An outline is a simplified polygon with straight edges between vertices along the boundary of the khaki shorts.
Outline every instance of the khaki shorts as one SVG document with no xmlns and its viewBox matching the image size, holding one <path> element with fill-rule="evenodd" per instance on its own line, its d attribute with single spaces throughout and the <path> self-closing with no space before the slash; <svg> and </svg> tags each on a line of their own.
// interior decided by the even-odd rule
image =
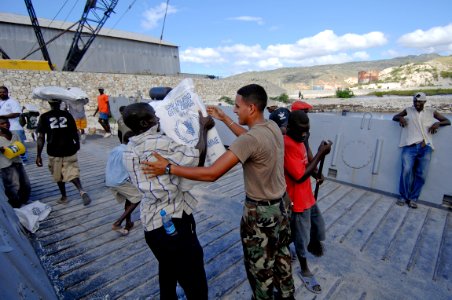
<svg viewBox="0 0 452 300">
<path fill-rule="evenodd" d="M 122 184 L 119 186 L 113 187 L 109 187 L 113 194 L 116 200 L 121 203 L 125 201 L 126 199 L 133 203 L 137 203 L 141 201 L 142 196 L 139 190 L 130 181 L 126 181 L 126 182 Z"/>
<path fill-rule="evenodd" d="M 48 166 L 51 173 L 53 177 L 55 182 L 68 182 L 74 179 L 79 178 L 80 174 L 77 157 L 77 154 L 66 157 L 58 157 L 48 156 L 49 162 Z"/>
<path fill-rule="evenodd" d="M 85 118 L 80 118 L 82 119 L 77 119 L 75 120 L 77 129 L 86 129 L 87 127 L 87 119 Z"/>
</svg>

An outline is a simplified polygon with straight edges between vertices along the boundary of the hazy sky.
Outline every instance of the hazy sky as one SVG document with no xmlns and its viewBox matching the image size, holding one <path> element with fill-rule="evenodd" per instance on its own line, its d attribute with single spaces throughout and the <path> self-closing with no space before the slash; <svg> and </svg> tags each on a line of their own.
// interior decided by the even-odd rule
<svg viewBox="0 0 452 300">
<path fill-rule="evenodd" d="M 318 1 L 286 0 L 273 1 L 267 0 L 218 1 L 198 0 L 170 0 L 162 39 L 179 46 L 181 71 L 187 73 L 196 73 L 226 76 L 247 71 L 259 71 L 287 67 L 308 66 L 356 61 L 384 59 L 415 54 L 433 53 L 452 55 L 452 0 L 414 0 L 346 1 L 328 0 Z M 141 33 L 160 39 L 166 2 L 146 0 L 119 0 L 114 13 L 103 27 Z M 69 0 L 33 0 L 37 17 L 64 21 L 75 22 L 81 17 L 85 1 Z M 28 15 L 23 0 L 0 0 L 0 11 Z"/>
</svg>

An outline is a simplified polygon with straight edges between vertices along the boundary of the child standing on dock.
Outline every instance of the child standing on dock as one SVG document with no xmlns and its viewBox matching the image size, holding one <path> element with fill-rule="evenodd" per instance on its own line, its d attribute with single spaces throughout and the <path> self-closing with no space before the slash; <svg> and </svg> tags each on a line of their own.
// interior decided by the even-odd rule
<svg viewBox="0 0 452 300">
<path fill-rule="evenodd" d="M 105 173 L 106 178 L 105 183 L 109 188 L 118 202 L 125 202 L 124 208 L 124 212 L 119 219 L 114 222 L 111 228 L 123 235 L 127 235 L 134 225 L 131 219 L 131 214 L 141 201 L 141 193 L 131 181 L 123 162 L 123 155 L 130 137 L 134 134 L 128 130 L 122 139 L 123 143 L 112 149 L 109 155 L 106 166 Z M 124 220 L 126 220 L 126 224 L 123 229 L 121 225 Z"/>
<path fill-rule="evenodd" d="M 0 117 L 0 172 L 2 179 L 4 188 L 8 201 L 13 208 L 19 208 L 28 202 L 31 190 L 30 182 L 23 165 L 21 157 L 15 155 L 21 152 L 17 151 L 16 153 L 11 152 L 11 157 L 7 157 L 7 148 L 16 142 L 20 142 L 19 136 L 11 132 L 9 119 L 1 116 Z M 18 147 L 12 148 L 18 151 Z"/>
</svg>

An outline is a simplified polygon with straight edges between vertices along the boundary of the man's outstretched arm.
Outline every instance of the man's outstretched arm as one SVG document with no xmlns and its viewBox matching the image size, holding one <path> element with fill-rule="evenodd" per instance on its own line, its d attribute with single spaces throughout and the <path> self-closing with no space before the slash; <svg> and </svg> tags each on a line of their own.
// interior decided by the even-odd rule
<svg viewBox="0 0 452 300">
<path fill-rule="evenodd" d="M 188 167 L 170 164 L 170 174 L 189 179 L 194 180 L 211 182 L 215 181 L 223 175 L 239 162 L 238 158 L 232 151 L 228 150 L 217 159 L 210 167 Z M 153 155 L 157 160 L 153 162 L 146 161 L 142 162 L 143 166 L 143 173 L 150 177 L 154 177 L 165 174 L 165 170 L 169 163 L 169 161 L 154 151 Z"/>
<path fill-rule="evenodd" d="M 236 123 L 219 108 L 215 106 L 208 106 L 207 109 L 207 113 L 212 116 L 212 117 L 221 121 L 237 136 L 247 132 L 247 130 L 238 124 Z"/>
</svg>

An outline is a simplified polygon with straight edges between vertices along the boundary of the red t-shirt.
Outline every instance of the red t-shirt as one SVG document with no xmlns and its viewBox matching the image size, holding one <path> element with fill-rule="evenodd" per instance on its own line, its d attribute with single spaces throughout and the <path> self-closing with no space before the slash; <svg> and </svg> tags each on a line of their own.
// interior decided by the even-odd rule
<svg viewBox="0 0 452 300">
<path fill-rule="evenodd" d="M 295 179 L 300 179 L 305 172 L 308 161 L 307 152 L 304 143 L 298 143 L 293 140 L 289 136 L 285 135 L 284 138 L 285 149 L 284 160 L 284 169 L 287 188 L 287 192 L 293 203 L 293 212 L 301 212 L 312 207 L 315 203 L 315 199 L 312 190 L 310 178 L 307 179 L 301 183 L 297 183 Z"/>
<path fill-rule="evenodd" d="M 97 96 L 98 102 L 98 104 L 99 112 L 108 114 L 109 113 L 108 104 L 108 95 L 104 94 Z"/>
</svg>

